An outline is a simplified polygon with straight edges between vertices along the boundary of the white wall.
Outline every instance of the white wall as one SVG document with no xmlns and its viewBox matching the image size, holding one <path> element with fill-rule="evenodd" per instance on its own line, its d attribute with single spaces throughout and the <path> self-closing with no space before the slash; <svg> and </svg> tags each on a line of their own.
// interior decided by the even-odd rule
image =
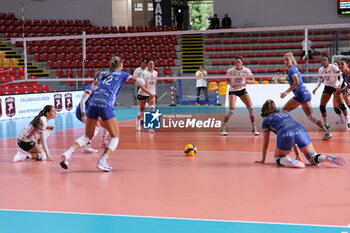
<svg viewBox="0 0 350 233">
<path fill-rule="evenodd" d="M 280 108 L 284 106 L 288 100 L 294 97 L 294 94 L 291 92 L 283 99 L 280 98 L 280 94 L 288 89 L 291 86 L 288 84 L 271 84 L 267 85 L 261 84 L 259 85 L 256 84 L 252 85 L 247 85 L 246 89 L 252 101 L 254 107 L 262 107 L 267 99 L 272 99 L 276 104 L 276 106 Z M 324 86 L 322 85 L 317 91 L 315 95 L 312 94 L 311 106 L 315 107 L 319 107 L 320 101 Z M 310 92 L 316 87 L 316 83 L 307 83 L 303 85 L 305 85 Z M 236 107 L 245 107 L 244 103 L 237 97 Z M 228 106 L 228 95 L 226 95 L 225 106 L 229 107 Z M 329 102 L 332 103 L 333 95 Z"/>
<path fill-rule="evenodd" d="M 337 0 L 257 0 L 214 0 L 214 13 L 216 13 L 221 20 L 225 13 L 228 13 L 232 20 L 232 26 L 237 27 L 275 26 L 301 25 L 316 24 L 325 24 L 350 23 L 350 16 L 341 16 L 337 15 Z"/>
<path fill-rule="evenodd" d="M 132 0 L 112 0 L 112 7 L 113 21 L 113 25 L 116 26 L 132 26 Z"/>
<path fill-rule="evenodd" d="M 89 19 L 93 25 L 104 26 L 102 25 L 111 26 L 112 24 L 112 0 L 0 0 L 0 12 L 14 12 L 17 18 L 21 18 L 21 3 L 24 2 L 24 13 L 26 19 L 72 19 Z"/>
</svg>

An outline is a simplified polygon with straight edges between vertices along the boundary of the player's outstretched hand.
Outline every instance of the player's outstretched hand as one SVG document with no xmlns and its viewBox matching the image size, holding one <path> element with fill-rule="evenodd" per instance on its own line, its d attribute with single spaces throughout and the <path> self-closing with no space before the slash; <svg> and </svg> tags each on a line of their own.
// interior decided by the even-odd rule
<svg viewBox="0 0 350 233">
<path fill-rule="evenodd" d="M 260 163 L 264 164 L 266 162 L 262 160 L 258 160 L 260 161 L 255 161 L 255 163 Z"/>
</svg>

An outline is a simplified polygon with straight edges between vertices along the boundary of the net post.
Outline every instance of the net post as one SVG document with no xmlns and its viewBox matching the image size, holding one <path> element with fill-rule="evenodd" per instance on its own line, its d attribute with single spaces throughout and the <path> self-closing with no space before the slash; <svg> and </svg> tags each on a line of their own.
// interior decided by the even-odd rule
<svg viewBox="0 0 350 233">
<path fill-rule="evenodd" d="M 171 101 L 172 103 L 168 106 L 176 106 L 176 104 L 174 98 L 174 87 L 175 86 L 171 85 Z"/>
<path fill-rule="evenodd" d="M 219 91 L 217 87 L 216 92 L 216 101 L 215 106 L 221 106 L 221 104 L 219 102 Z"/>
<path fill-rule="evenodd" d="M 82 64 L 83 78 L 85 78 L 85 68 L 86 52 L 86 33 L 84 30 L 82 33 L 82 42 L 83 52 L 82 50 L 83 54 L 83 59 Z M 84 86 L 85 85 L 85 81 L 83 81 Z"/>
</svg>

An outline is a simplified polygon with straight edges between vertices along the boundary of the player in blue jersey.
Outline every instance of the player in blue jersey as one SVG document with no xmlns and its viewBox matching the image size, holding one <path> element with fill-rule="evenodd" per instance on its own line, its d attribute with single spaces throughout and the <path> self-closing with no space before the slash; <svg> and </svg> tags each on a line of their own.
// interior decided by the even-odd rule
<svg viewBox="0 0 350 233">
<path fill-rule="evenodd" d="M 280 94 L 282 99 L 288 95 L 292 90 L 295 96 L 287 102 L 281 111 L 285 111 L 289 112 L 295 109 L 301 105 L 304 112 L 307 116 L 309 120 L 315 124 L 324 131 L 324 135 L 322 139 L 327 140 L 333 136 L 328 130 L 321 120 L 316 117 L 313 113 L 311 102 L 311 94 L 304 84 L 303 85 L 303 80 L 296 66 L 297 64 L 292 52 L 284 54 L 284 63 L 288 68 L 288 80 L 290 87 L 284 92 Z"/>
<path fill-rule="evenodd" d="M 95 129 L 99 118 L 101 118 L 104 128 L 106 128 L 109 133 L 111 138 L 106 147 L 101 157 L 98 161 L 96 167 L 104 171 L 113 171 L 112 167 L 108 165 L 107 160 L 108 156 L 117 148 L 119 141 L 119 127 L 118 122 L 115 116 L 113 106 L 120 90 L 124 82 L 128 81 L 132 83 L 137 83 L 138 85 L 143 87 L 145 83 L 142 79 L 134 77 L 127 73 L 122 71 L 123 67 L 123 62 L 121 58 L 115 55 L 110 62 L 110 69 L 101 72 L 94 84 L 98 85 L 89 103 L 89 107 L 86 116 L 87 116 L 85 130 L 85 135 L 77 139 L 75 142 L 81 147 L 88 143 L 93 138 Z M 62 154 L 62 160 L 60 164 L 62 168 L 67 169 L 71 156 L 75 149 L 74 147 L 70 147 L 67 151 Z"/>
<path fill-rule="evenodd" d="M 343 79 L 341 87 L 337 89 L 336 94 L 341 95 L 343 95 L 343 97 L 348 107 L 350 108 L 350 60 L 347 58 L 343 58 L 340 60 L 340 64 L 339 67 L 342 72 L 342 77 Z M 350 123 L 348 123 L 348 130 L 350 127 Z"/>
<path fill-rule="evenodd" d="M 274 154 L 276 163 L 282 166 L 296 168 L 304 168 L 305 166 L 301 160 L 299 154 L 299 148 L 310 163 L 314 165 L 319 163 L 328 162 L 333 163 L 339 166 L 344 166 L 346 162 L 342 157 L 338 157 L 331 155 L 317 154 L 309 137 L 309 136 L 304 127 L 292 118 L 289 113 L 277 110 L 274 101 L 268 99 L 264 104 L 261 111 L 261 115 L 264 119 L 262 124 L 263 138 L 262 160 L 257 162 L 261 163 L 265 162 L 267 150 L 269 145 L 270 131 L 274 132 L 277 136 L 277 141 Z M 288 155 L 289 154 L 293 146 L 297 157 L 298 158 L 294 159 Z"/>
</svg>

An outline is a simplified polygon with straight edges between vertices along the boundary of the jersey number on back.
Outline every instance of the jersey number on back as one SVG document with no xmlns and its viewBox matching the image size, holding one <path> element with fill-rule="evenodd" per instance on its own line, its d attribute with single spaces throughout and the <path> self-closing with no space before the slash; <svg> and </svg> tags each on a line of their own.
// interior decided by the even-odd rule
<svg viewBox="0 0 350 233">
<path fill-rule="evenodd" d="M 105 79 L 104 79 L 102 84 L 105 85 L 110 85 L 110 83 L 113 79 L 113 77 L 114 76 L 110 75 Z"/>
</svg>

